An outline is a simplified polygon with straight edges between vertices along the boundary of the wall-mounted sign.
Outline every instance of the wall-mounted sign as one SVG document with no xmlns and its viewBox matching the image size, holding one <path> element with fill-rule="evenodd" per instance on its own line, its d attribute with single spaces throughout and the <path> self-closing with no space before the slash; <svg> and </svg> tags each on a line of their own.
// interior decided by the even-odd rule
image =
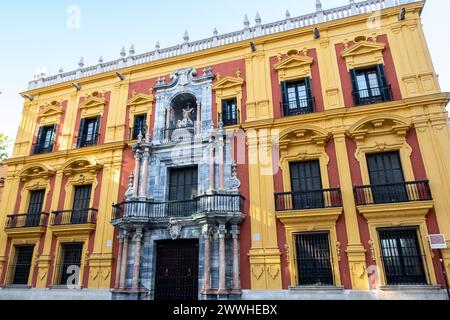
<svg viewBox="0 0 450 320">
<path fill-rule="evenodd" d="M 432 249 L 447 249 L 447 245 L 446 243 L 445 236 L 442 234 L 438 234 L 434 235 L 429 235 L 429 240 L 431 248 Z"/>
</svg>

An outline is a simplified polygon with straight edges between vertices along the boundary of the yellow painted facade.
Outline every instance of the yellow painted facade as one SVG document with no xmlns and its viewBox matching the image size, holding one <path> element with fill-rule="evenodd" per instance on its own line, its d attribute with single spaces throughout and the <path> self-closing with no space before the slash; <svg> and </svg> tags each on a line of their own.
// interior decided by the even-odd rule
<svg viewBox="0 0 450 320">
<path fill-rule="evenodd" d="M 178 69 L 189 67 L 197 69 L 240 60 L 245 60 L 245 79 L 231 69 L 228 76 L 216 80 L 213 88 L 219 113 L 222 99 L 237 97 L 241 118 L 241 128 L 247 133 L 249 198 L 250 251 L 241 253 L 248 256 L 250 290 L 279 290 L 287 288 L 282 256 L 286 256 L 290 285 L 294 286 L 298 279 L 293 234 L 306 231 L 329 231 L 331 236 L 334 276 L 337 285 L 341 285 L 340 258 L 347 256 L 351 290 L 369 290 L 368 264 L 366 260 L 368 244 L 362 240 L 359 215 L 366 221 L 376 266 L 382 265 L 376 227 L 420 225 L 420 244 L 424 251 L 429 285 L 438 284 L 427 237 L 429 233 L 426 218 L 430 209 L 434 210 L 440 232 L 444 234 L 450 247 L 450 130 L 446 108 L 450 95 L 441 91 L 425 40 L 420 20 L 423 1 L 402 5 L 406 10 L 406 20 L 398 20 L 399 6 L 379 11 L 379 25 L 373 28 L 366 24 L 371 14 L 362 14 L 318 24 L 320 39 L 313 39 L 313 25 L 252 39 L 256 52 L 245 41 L 120 69 L 126 80 L 119 79 L 114 72 L 107 72 L 76 80 L 82 89 L 78 92 L 69 82 L 27 91 L 35 100 L 25 102 L 12 157 L 5 162 L 9 168 L 0 206 L 0 275 L 8 266 L 7 262 L 13 254 L 8 239 L 15 243 L 38 243 L 42 245 L 42 253 L 33 255 L 34 262 L 31 273 L 37 268 L 36 288 L 46 288 L 51 282 L 52 267 L 57 260 L 59 244 L 66 241 L 83 243 L 83 265 L 89 265 L 88 288 L 110 288 L 114 261 L 113 253 L 114 229 L 110 223 L 111 205 L 124 197 L 120 192 L 123 154 L 134 115 L 146 112 L 150 126 L 154 99 L 151 92 L 134 95 L 128 91 L 133 83 L 165 76 Z M 432 202 L 360 206 L 355 203 L 353 174 L 348 141 L 352 141 L 356 147 L 355 158 L 358 163 L 363 186 L 370 184 L 365 154 L 399 149 L 406 181 L 414 181 L 415 177 L 411 155 L 412 149 L 405 137 L 413 127 L 416 131 L 420 152 L 433 196 Z M 319 160 L 324 190 L 330 187 L 329 156 L 325 149 L 328 142 L 333 140 L 340 189 L 342 194 L 342 208 L 279 213 L 274 206 L 275 187 L 273 168 L 281 168 L 284 192 L 290 192 L 289 162 Z M 74 186 L 91 183 L 99 193 L 97 222 L 95 227 L 78 228 L 50 226 L 44 230 L 4 231 L 7 215 L 26 212 L 28 192 L 34 188 L 46 188 L 50 211 L 70 209 Z M 364 106 L 346 107 L 346 91 L 340 71 L 339 59 L 343 58 L 345 71 L 385 63 L 386 44 L 379 39 L 386 36 L 402 99 Z M 277 83 L 317 75 L 311 70 L 313 62 L 318 66 L 324 111 L 288 117 L 274 116 L 279 107 L 274 100 L 273 73 Z M 89 116 L 102 115 L 106 124 L 104 143 L 93 147 L 75 148 L 73 142 L 77 132 L 79 114 Z M 31 155 L 38 119 L 45 124 L 59 123 L 63 114 L 65 119 L 61 131 L 58 151 L 42 155 Z M 341 248 L 337 243 L 336 221 L 344 215 L 348 244 Z M 450 249 L 443 250 L 445 263 L 450 274 Z M 285 231 L 286 247 L 280 247 L 280 231 Z M 108 114 L 104 112 L 105 96 L 110 91 Z M 280 158 L 274 158 L 273 146 L 279 146 Z M 94 232 L 95 240 L 90 244 L 89 238 Z M 242 100 L 244 82 L 246 100 Z M 315 57 L 307 53 L 315 49 Z M 66 100 L 67 108 L 61 107 Z"/>
</svg>

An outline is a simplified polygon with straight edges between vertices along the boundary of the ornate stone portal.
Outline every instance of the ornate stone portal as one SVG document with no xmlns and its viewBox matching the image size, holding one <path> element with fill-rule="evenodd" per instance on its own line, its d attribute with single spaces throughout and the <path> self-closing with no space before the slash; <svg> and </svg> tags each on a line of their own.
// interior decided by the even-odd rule
<svg viewBox="0 0 450 320">
<path fill-rule="evenodd" d="M 125 203 L 114 206 L 115 216 L 112 222 L 120 231 L 116 276 L 115 299 L 154 299 L 158 289 L 155 285 L 160 279 L 156 271 L 158 242 L 169 240 L 176 241 L 187 239 L 198 240 L 199 257 L 198 262 L 198 299 L 235 299 L 240 297 L 239 252 L 239 226 L 244 219 L 243 208 L 243 199 L 239 193 L 240 182 L 237 176 L 236 163 L 232 160 L 231 139 L 222 128 L 215 129 L 212 117 L 212 83 L 214 76 L 211 68 L 206 68 L 198 78 L 194 69 L 184 69 L 174 72 L 169 83 L 160 78 L 154 89 L 156 93 L 156 117 L 153 137 L 140 135 L 137 143 L 133 148 L 135 155 L 135 169 L 131 176 Z M 171 170 L 192 167 L 196 168 L 198 182 L 194 198 L 181 201 L 170 201 L 169 186 Z"/>
</svg>

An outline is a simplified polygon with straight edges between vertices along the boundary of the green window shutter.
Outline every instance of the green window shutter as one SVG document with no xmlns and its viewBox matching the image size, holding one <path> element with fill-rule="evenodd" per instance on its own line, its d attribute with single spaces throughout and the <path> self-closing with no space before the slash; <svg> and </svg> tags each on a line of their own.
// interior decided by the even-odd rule
<svg viewBox="0 0 450 320">
<path fill-rule="evenodd" d="M 85 128 L 86 120 L 87 119 L 82 118 L 80 121 L 80 125 L 78 135 L 77 144 L 77 148 L 80 148 L 82 143 L 84 139 Z"/>
<path fill-rule="evenodd" d="M 98 143 L 99 139 L 101 123 L 101 116 L 98 116 L 96 120 L 94 133 L 95 135 L 95 143 Z"/>
<path fill-rule="evenodd" d="M 59 125 L 55 124 L 52 130 L 51 144 L 52 148 L 55 143 L 56 141 L 57 132 L 58 128 L 58 126 Z"/>
<path fill-rule="evenodd" d="M 350 75 L 352 84 L 353 93 L 354 101 L 355 105 L 360 105 L 360 98 L 358 86 L 357 81 L 357 74 L 355 69 L 351 69 L 350 71 Z"/>
<path fill-rule="evenodd" d="M 44 137 L 44 131 L 45 127 L 40 126 L 38 131 L 37 140 L 36 140 L 34 153 L 39 153 L 42 146 L 43 141 Z"/>
<path fill-rule="evenodd" d="M 389 89 L 389 85 L 386 76 L 385 69 L 383 64 L 380 64 L 376 66 L 377 71 L 378 81 L 381 87 L 380 90 L 384 101 L 390 101 L 391 99 L 391 94 Z"/>
<path fill-rule="evenodd" d="M 283 116 L 287 115 L 288 113 L 288 106 L 289 102 L 288 97 L 287 85 L 286 81 L 282 81 L 281 83 L 282 99 L 282 104 Z"/>
<path fill-rule="evenodd" d="M 308 101 L 308 108 L 312 111 L 314 111 L 313 97 L 312 92 L 311 78 L 310 77 L 306 77 L 304 80 L 305 83 L 306 93 Z"/>
</svg>

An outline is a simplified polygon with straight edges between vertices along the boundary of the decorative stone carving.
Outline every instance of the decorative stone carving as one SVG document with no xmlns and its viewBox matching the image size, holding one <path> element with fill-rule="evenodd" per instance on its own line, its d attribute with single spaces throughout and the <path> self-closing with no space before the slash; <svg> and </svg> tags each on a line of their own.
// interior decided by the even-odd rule
<svg viewBox="0 0 450 320">
<path fill-rule="evenodd" d="M 171 219 L 169 222 L 168 226 L 170 235 L 172 239 L 172 240 L 176 240 L 181 237 L 182 227 L 176 219 Z"/>
</svg>

